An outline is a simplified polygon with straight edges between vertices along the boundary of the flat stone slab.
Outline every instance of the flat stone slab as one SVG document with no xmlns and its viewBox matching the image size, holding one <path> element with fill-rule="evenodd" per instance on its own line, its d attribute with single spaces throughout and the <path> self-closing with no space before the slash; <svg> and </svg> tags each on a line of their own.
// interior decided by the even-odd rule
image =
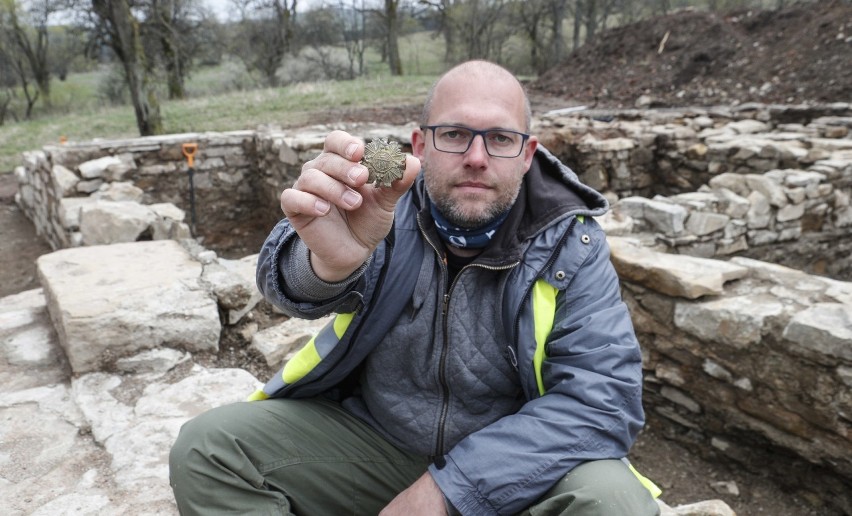
<svg viewBox="0 0 852 516">
<path fill-rule="evenodd" d="M 221 325 L 216 301 L 200 283 L 202 267 L 178 242 L 162 240 L 67 249 L 41 256 L 37 261 L 38 273 L 43 286 L 49 312 L 74 373 L 97 371 L 114 359 L 132 355 L 142 350 L 160 347 L 171 347 L 193 352 L 217 350 Z"/>
<path fill-rule="evenodd" d="M 607 237 L 611 250 L 611 259 L 620 277 L 626 280 L 638 283 L 652 290 L 675 297 L 695 299 L 708 295 L 721 295 L 726 282 L 745 277 L 749 272 L 749 268 L 721 261 L 684 255 L 657 252 L 633 243 L 629 239 L 616 237 Z"/>
</svg>

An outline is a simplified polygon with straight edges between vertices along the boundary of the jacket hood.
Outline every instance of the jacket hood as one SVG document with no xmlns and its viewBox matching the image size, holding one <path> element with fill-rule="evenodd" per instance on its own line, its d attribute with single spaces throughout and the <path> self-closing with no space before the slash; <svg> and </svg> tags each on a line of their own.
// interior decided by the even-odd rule
<svg viewBox="0 0 852 516">
<path fill-rule="evenodd" d="M 557 159 L 552 153 L 539 144 L 529 170 L 524 177 L 518 197 L 507 218 L 494 238 L 493 242 L 479 258 L 485 262 L 503 263 L 518 259 L 522 254 L 525 241 L 568 216 L 599 216 L 609 210 L 609 204 L 605 197 L 593 189 L 580 182 L 576 173 Z M 429 202 L 422 171 L 414 184 L 414 194 L 415 204 L 422 220 L 432 220 L 429 211 Z"/>
</svg>

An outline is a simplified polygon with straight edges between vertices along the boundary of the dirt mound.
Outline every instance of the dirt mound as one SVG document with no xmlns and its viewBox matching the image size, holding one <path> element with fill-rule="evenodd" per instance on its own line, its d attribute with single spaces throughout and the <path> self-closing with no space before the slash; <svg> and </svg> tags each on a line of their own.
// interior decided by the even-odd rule
<svg viewBox="0 0 852 516">
<path fill-rule="evenodd" d="M 649 96 L 653 107 L 730 104 L 751 101 L 769 103 L 852 102 L 852 3 L 840 0 L 830 0 L 796 5 L 777 11 L 739 11 L 722 15 L 691 10 L 682 11 L 616 28 L 600 33 L 558 65 L 529 86 L 531 91 L 557 96 L 578 104 L 591 104 L 597 101 L 597 107 L 634 107 L 638 98 L 643 95 Z"/>
</svg>

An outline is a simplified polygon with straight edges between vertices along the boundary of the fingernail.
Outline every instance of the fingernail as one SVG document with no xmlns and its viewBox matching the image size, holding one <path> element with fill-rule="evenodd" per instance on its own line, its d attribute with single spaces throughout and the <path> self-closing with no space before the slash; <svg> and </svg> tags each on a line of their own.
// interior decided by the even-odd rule
<svg viewBox="0 0 852 516">
<path fill-rule="evenodd" d="M 360 199 L 360 195 L 352 191 L 346 191 L 343 195 L 342 199 L 347 205 L 352 206 L 356 205 Z"/>
<path fill-rule="evenodd" d="M 330 208 L 330 204 L 326 201 L 324 200 L 317 200 L 315 203 L 315 209 L 322 214 L 326 214 Z"/>
<path fill-rule="evenodd" d="M 348 145 L 345 152 L 346 152 L 346 157 L 351 159 L 358 147 L 358 144 L 353 142 Z"/>
<path fill-rule="evenodd" d="M 357 181 L 360 177 L 366 170 L 365 166 L 360 165 L 356 165 L 349 170 L 347 175 L 350 181 Z"/>
</svg>

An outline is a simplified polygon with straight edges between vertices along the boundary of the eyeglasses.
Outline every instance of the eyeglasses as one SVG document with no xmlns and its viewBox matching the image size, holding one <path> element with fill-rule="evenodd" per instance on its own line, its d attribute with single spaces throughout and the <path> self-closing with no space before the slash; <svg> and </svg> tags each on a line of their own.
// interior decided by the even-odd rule
<svg viewBox="0 0 852 516">
<path fill-rule="evenodd" d="M 419 127 L 422 131 L 431 130 L 433 135 L 433 145 L 438 151 L 459 154 L 467 152 L 476 136 L 481 136 L 488 154 L 493 157 L 506 158 L 513 158 L 519 156 L 523 150 L 524 144 L 531 135 L 520 132 L 502 129 L 484 130 L 476 130 L 464 126 L 452 125 L 431 125 Z"/>
</svg>

